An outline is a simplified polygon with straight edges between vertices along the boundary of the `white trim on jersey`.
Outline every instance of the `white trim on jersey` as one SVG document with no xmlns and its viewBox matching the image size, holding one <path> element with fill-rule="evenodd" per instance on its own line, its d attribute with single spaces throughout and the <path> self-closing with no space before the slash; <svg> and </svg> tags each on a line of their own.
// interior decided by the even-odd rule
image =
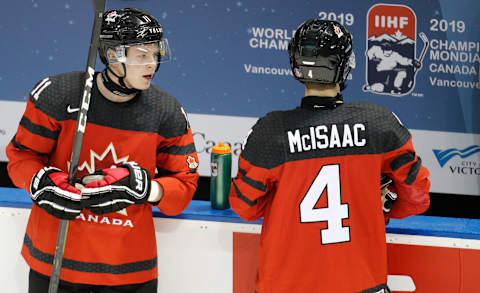
<svg viewBox="0 0 480 293">
<path fill-rule="evenodd" d="M 39 96 L 43 90 L 51 84 L 51 82 L 49 78 L 48 77 L 44 79 L 31 91 L 31 94 L 35 100 L 38 100 Z"/>
</svg>

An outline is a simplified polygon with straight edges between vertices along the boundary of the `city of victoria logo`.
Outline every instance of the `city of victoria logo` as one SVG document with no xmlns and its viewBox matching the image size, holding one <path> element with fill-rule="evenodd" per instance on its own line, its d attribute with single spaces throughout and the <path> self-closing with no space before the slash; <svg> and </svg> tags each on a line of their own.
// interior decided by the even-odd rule
<svg viewBox="0 0 480 293">
<path fill-rule="evenodd" d="M 410 93 L 414 88 L 416 75 L 422 66 L 422 62 L 428 47 L 428 39 L 424 33 L 419 33 L 420 38 L 423 42 L 423 47 L 419 58 L 416 60 L 416 16 L 412 9 L 403 5 L 379 4 L 371 7 L 368 13 L 367 19 L 366 70 L 366 83 L 362 89 L 366 92 L 371 92 L 377 94 L 400 96 Z"/>
<path fill-rule="evenodd" d="M 441 150 L 435 149 L 433 151 L 437 160 L 439 163 L 442 168 L 448 161 L 457 156 L 463 159 L 464 159 L 473 155 L 479 152 L 480 152 L 480 146 L 476 145 L 472 145 L 464 149 L 450 148 L 445 150 Z"/>
</svg>

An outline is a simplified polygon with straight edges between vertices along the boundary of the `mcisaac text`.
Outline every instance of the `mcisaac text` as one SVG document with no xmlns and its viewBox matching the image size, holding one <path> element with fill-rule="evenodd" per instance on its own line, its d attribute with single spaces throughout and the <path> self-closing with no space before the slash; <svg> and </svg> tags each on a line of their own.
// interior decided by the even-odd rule
<svg viewBox="0 0 480 293">
<path fill-rule="evenodd" d="M 338 125 L 337 124 L 312 126 L 305 128 L 287 131 L 290 153 L 301 152 L 319 149 L 344 148 L 353 147 L 364 147 L 367 143 L 366 126 L 360 122 L 352 125 L 348 124 Z"/>
</svg>

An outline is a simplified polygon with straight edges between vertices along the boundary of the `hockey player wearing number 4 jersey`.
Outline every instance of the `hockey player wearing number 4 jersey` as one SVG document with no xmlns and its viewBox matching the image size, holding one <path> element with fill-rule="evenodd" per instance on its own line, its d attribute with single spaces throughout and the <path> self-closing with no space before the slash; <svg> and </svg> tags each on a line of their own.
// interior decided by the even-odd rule
<svg viewBox="0 0 480 293">
<path fill-rule="evenodd" d="M 289 45 L 290 64 L 295 78 L 306 85 L 306 94 L 299 107 L 292 110 L 271 112 L 257 122 L 251 130 L 239 159 L 239 172 L 232 184 L 230 198 L 231 207 L 245 220 L 263 219 L 258 260 L 258 269 L 255 288 L 257 293 L 389 292 L 387 285 L 387 264 L 385 219 L 406 217 L 424 212 L 429 206 L 429 173 L 415 153 L 410 133 L 392 112 L 381 106 L 366 102 L 344 103 L 340 92 L 354 62 L 351 36 L 339 22 L 311 19 L 299 26 Z M 379 190 L 389 184 L 380 180 L 381 176 L 392 179 L 391 191 Z"/>
<path fill-rule="evenodd" d="M 79 163 L 79 187 L 67 184 L 68 170 L 80 100 L 85 80 L 85 72 L 72 72 L 47 78 L 38 83 L 32 91 L 16 134 L 7 148 L 9 174 L 16 185 L 30 192 L 33 203 L 21 253 L 30 267 L 29 292 L 47 292 L 60 219 L 70 220 L 60 280 L 59 292 L 123 292 L 150 293 L 157 292 L 157 251 L 151 206 L 157 207 L 163 214 L 176 215 L 183 211 L 192 199 L 198 180 L 198 158 L 194 147 L 192 133 L 184 111 L 179 102 L 161 89 L 150 84 L 160 62 L 169 59 L 169 48 L 166 39 L 162 38 L 162 28 L 152 15 L 140 10 L 127 8 L 105 12 L 100 35 L 100 57 L 107 67 L 105 71 L 94 75 L 87 121 Z"/>
</svg>

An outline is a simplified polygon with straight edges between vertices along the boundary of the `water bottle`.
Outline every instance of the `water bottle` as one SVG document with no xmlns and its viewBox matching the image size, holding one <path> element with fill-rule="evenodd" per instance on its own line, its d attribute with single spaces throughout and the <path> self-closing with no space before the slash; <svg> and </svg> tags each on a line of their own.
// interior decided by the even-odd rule
<svg viewBox="0 0 480 293">
<path fill-rule="evenodd" d="M 214 146 L 211 153 L 211 171 L 210 194 L 210 199 L 212 208 L 221 210 L 229 208 L 229 202 L 228 198 L 230 190 L 231 182 L 231 166 L 232 162 L 231 149 L 228 145 L 224 145 L 223 142 L 219 142 L 219 144 Z"/>
</svg>

